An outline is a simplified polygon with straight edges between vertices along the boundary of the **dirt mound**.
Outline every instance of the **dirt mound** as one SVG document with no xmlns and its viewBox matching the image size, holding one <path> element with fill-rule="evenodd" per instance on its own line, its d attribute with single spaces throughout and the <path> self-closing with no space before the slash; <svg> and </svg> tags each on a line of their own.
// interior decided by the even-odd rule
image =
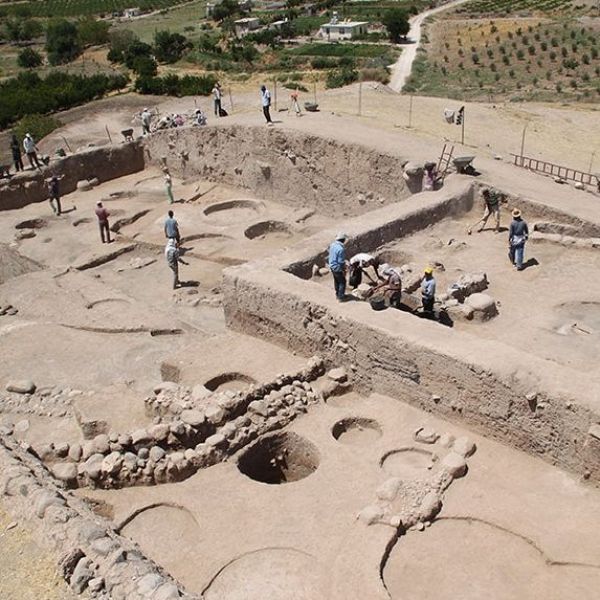
<svg viewBox="0 0 600 600">
<path fill-rule="evenodd" d="M 30 272 L 37 271 L 42 269 L 41 265 L 30 259 L 23 256 L 16 251 L 4 244 L 0 244 L 0 284 L 4 283 L 10 279 Z"/>
</svg>

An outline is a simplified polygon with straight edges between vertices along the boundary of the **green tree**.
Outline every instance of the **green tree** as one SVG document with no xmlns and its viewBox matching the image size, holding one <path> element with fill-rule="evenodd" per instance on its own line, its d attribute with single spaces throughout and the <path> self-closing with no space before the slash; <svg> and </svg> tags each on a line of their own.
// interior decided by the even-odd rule
<svg viewBox="0 0 600 600">
<path fill-rule="evenodd" d="M 215 20 L 221 22 L 227 18 L 232 17 L 237 14 L 241 12 L 238 4 L 236 0 L 224 0 L 219 4 L 214 7 L 212 15 Z"/>
<path fill-rule="evenodd" d="M 168 31 L 156 31 L 154 38 L 154 53 L 157 60 L 164 63 L 173 63 L 179 60 L 187 49 L 191 47 L 191 45 L 185 36 L 178 33 L 171 33 Z"/>
<path fill-rule="evenodd" d="M 5 20 L 3 27 L 3 35 L 7 40 L 16 42 L 19 41 L 27 41 L 41 36 L 43 32 L 43 27 L 40 21 L 33 19 L 24 19 L 14 18 Z"/>
<path fill-rule="evenodd" d="M 405 39 L 410 29 L 410 25 L 408 21 L 407 13 L 401 9 L 394 8 L 387 11 L 384 15 L 382 22 L 386 28 L 391 42 L 394 43 L 399 43 L 401 39 Z"/>
<path fill-rule="evenodd" d="M 145 77 L 147 78 L 156 76 L 157 72 L 157 63 L 152 57 L 148 56 L 137 56 L 133 61 L 133 69 L 138 76 L 143 78 Z"/>
<path fill-rule="evenodd" d="M 123 53 L 123 61 L 128 68 L 133 69 L 136 59 L 143 56 L 147 57 L 151 57 L 152 53 L 152 47 L 149 45 L 136 39 L 129 45 Z"/>
<path fill-rule="evenodd" d="M 78 22 L 77 26 L 79 34 L 79 39 L 83 46 L 94 45 L 99 45 L 106 44 L 109 40 L 109 32 L 110 26 L 109 22 L 97 20 L 90 16 L 88 16 Z"/>
<path fill-rule="evenodd" d="M 48 54 L 48 58 L 51 65 L 65 64 L 73 60 L 81 54 L 82 48 L 79 40 L 77 26 L 73 23 L 63 19 L 52 21 L 48 24 L 46 34 L 46 50 Z"/>
<path fill-rule="evenodd" d="M 19 54 L 17 60 L 18 65 L 23 68 L 33 68 L 37 67 L 41 65 L 43 61 L 40 53 L 31 48 L 24 48 Z"/>
</svg>

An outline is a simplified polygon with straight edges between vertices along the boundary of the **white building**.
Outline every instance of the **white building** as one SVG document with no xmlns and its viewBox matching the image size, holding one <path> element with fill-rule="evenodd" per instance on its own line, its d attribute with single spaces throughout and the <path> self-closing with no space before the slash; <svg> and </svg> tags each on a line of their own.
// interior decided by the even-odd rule
<svg viewBox="0 0 600 600">
<path fill-rule="evenodd" d="M 251 17 L 247 17 L 234 21 L 235 31 L 237 36 L 241 37 L 253 31 L 255 31 L 261 27 L 261 22 L 259 18 Z"/>
<path fill-rule="evenodd" d="M 134 8 L 130 8 L 124 9 L 123 14 L 124 18 L 128 18 L 131 19 L 131 18 L 139 16 L 141 14 L 141 10 L 138 6 Z"/>
<path fill-rule="evenodd" d="M 356 37 L 367 33 L 368 22 L 352 21 L 347 20 L 342 22 L 338 21 L 337 13 L 335 11 L 331 20 L 329 23 L 321 25 L 319 33 L 320 36 L 329 40 L 337 40 L 352 39 Z"/>
</svg>

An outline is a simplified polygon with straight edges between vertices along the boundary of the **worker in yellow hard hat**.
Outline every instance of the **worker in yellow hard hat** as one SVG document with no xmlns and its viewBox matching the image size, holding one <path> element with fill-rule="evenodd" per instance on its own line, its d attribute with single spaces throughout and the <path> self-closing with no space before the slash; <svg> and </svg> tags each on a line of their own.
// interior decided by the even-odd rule
<svg viewBox="0 0 600 600">
<path fill-rule="evenodd" d="M 431 266 L 427 266 L 424 270 L 424 276 L 421 283 L 422 303 L 424 313 L 428 316 L 433 316 L 436 287 L 436 281 L 433 275 L 433 269 Z"/>
</svg>

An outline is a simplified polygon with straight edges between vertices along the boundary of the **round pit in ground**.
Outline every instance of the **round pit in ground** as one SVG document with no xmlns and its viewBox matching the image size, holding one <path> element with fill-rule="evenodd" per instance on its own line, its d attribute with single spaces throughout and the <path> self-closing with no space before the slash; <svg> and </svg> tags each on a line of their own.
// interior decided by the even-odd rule
<svg viewBox="0 0 600 600">
<path fill-rule="evenodd" d="M 250 385 L 256 383 L 255 379 L 247 375 L 236 372 L 228 372 L 215 376 L 204 383 L 204 386 L 211 391 L 225 391 L 227 390 L 236 391 L 244 389 Z"/>
<path fill-rule="evenodd" d="M 240 457 L 238 461 L 238 469 L 246 476 L 256 481 L 269 484 L 282 484 L 301 480 L 309 476 L 318 468 L 320 461 L 320 456 L 317 448 L 313 443 L 293 432 L 282 432 L 264 436 L 247 449 Z"/>
<path fill-rule="evenodd" d="M 203 211 L 205 216 L 212 222 L 217 224 L 226 225 L 248 220 L 253 218 L 265 208 L 261 203 L 254 200 L 243 199 L 231 200 L 217 203 L 207 206 Z"/>
<path fill-rule="evenodd" d="M 357 417 L 349 417 L 340 420 L 333 425 L 332 430 L 332 435 L 339 442 L 350 445 L 366 445 L 374 442 L 382 436 L 382 431 L 378 422 L 372 419 Z"/>
<path fill-rule="evenodd" d="M 244 233 L 248 239 L 256 240 L 262 240 L 266 238 L 289 238 L 292 234 L 288 225 L 285 223 L 277 221 L 265 221 L 263 222 L 257 223 L 247 228 Z"/>
<path fill-rule="evenodd" d="M 387 452 L 380 460 L 380 466 L 388 475 L 405 479 L 413 479 L 421 477 L 429 473 L 434 469 L 437 462 L 437 454 L 424 449 L 415 447 L 404 447 Z"/>
</svg>

